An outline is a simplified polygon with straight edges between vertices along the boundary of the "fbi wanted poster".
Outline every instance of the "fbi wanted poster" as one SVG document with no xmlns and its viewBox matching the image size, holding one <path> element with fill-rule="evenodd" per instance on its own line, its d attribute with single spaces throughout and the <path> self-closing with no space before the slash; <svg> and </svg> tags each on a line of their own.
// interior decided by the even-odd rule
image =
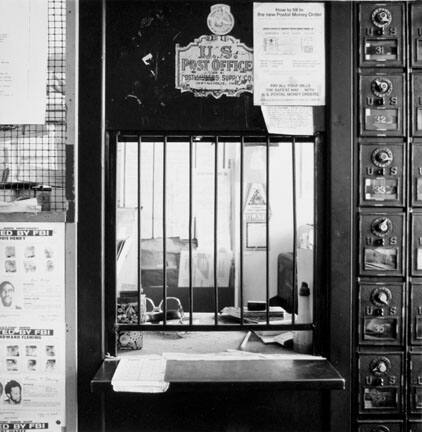
<svg viewBox="0 0 422 432">
<path fill-rule="evenodd" d="M 61 431 L 65 423 L 65 303 L 64 280 L 64 223 L 0 223 L 0 431 L 15 430 L 26 430 Z"/>
<path fill-rule="evenodd" d="M 324 5 L 320 3 L 254 3 L 253 15 L 254 47 L 254 104 L 275 106 L 282 105 L 316 106 L 325 104 L 325 64 L 324 19 Z"/>
</svg>

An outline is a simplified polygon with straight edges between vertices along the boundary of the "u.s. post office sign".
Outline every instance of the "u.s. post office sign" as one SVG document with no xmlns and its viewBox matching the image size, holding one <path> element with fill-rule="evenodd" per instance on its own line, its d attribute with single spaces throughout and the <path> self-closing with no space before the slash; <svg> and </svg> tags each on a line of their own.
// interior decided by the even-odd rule
<svg viewBox="0 0 422 432">
<path fill-rule="evenodd" d="M 175 54 L 175 87 L 183 92 L 192 92 L 195 96 L 202 97 L 210 95 L 216 98 L 223 96 L 237 96 L 245 92 L 253 93 L 253 50 L 232 36 L 228 35 L 202 35 L 183 48 L 176 43 Z"/>
</svg>

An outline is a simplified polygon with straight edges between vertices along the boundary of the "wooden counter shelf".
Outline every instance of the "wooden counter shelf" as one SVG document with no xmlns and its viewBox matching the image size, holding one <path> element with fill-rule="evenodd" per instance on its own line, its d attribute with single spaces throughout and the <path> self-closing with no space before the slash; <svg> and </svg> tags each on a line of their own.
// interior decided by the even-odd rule
<svg viewBox="0 0 422 432">
<path fill-rule="evenodd" d="M 189 391 L 224 391 L 245 389 L 292 390 L 343 390 L 345 386 L 345 380 L 331 364 L 328 360 L 322 359 L 309 360 L 301 359 L 292 359 L 293 352 L 275 344 L 265 345 L 255 338 L 250 338 L 247 343 L 239 349 L 250 352 L 268 354 L 289 354 L 289 359 L 253 359 L 225 360 L 167 360 L 165 380 L 170 383 L 167 393 Z M 225 351 L 231 348 L 238 348 L 245 337 L 245 332 L 195 332 L 184 339 L 166 339 L 166 335 L 150 332 L 144 332 L 144 348 L 139 351 L 126 351 L 122 356 L 129 356 L 147 354 L 158 354 L 162 352 L 179 352 L 200 354 Z M 102 363 L 91 382 L 91 391 L 95 393 L 107 391 L 112 391 L 111 380 L 118 364 L 119 359 L 106 359 Z"/>
<path fill-rule="evenodd" d="M 250 360 L 206 361 L 168 360 L 167 364 L 165 380 L 170 382 L 169 392 L 202 390 L 200 391 L 236 390 L 249 388 L 260 389 L 267 388 L 273 390 L 342 390 L 345 386 L 345 381 L 330 363 L 326 360 Z M 111 380 L 119 360 L 104 360 L 91 382 L 91 391 L 95 393 L 106 391 L 112 391 Z"/>
</svg>

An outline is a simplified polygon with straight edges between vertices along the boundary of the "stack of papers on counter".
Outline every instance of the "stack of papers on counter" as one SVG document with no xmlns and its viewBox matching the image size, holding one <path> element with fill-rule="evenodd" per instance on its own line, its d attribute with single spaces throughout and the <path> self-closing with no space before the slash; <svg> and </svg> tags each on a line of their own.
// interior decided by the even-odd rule
<svg viewBox="0 0 422 432">
<path fill-rule="evenodd" d="M 164 357 L 157 355 L 144 355 L 133 357 L 121 358 L 114 374 L 111 382 L 114 391 L 119 392 L 155 393 L 161 393 L 166 391 L 169 387 L 169 383 L 165 381 L 166 361 Z"/>
<path fill-rule="evenodd" d="M 266 323 L 267 315 L 266 310 L 262 311 L 250 311 L 245 307 L 243 311 L 243 316 L 244 322 L 254 324 L 262 324 Z M 241 312 L 239 307 L 224 307 L 219 314 L 219 318 L 225 321 L 240 322 L 241 318 Z M 290 317 L 281 307 L 275 306 L 270 306 L 269 311 L 269 318 L 271 323 L 274 324 L 284 323 L 286 318 Z"/>
</svg>

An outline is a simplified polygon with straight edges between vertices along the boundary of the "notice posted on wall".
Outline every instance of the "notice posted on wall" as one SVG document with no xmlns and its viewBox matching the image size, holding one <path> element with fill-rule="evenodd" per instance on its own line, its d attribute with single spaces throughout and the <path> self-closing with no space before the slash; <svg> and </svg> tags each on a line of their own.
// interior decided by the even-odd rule
<svg viewBox="0 0 422 432">
<path fill-rule="evenodd" d="M 64 244 L 64 223 L 0 223 L 0 430 L 31 429 L 60 432 L 65 424 L 65 337 Z"/>
<path fill-rule="evenodd" d="M 0 124 L 43 124 L 45 119 L 47 96 L 46 98 L 48 38 L 48 0 L 0 0 Z"/>
<path fill-rule="evenodd" d="M 254 105 L 291 105 L 312 106 L 325 105 L 325 51 L 324 28 L 324 5 L 320 3 L 254 3 L 253 16 L 254 42 Z"/>
<path fill-rule="evenodd" d="M 271 134 L 302 135 L 311 135 L 314 133 L 313 108 L 309 106 L 289 106 L 263 105 L 261 108 L 264 119 L 268 132 Z"/>
</svg>

